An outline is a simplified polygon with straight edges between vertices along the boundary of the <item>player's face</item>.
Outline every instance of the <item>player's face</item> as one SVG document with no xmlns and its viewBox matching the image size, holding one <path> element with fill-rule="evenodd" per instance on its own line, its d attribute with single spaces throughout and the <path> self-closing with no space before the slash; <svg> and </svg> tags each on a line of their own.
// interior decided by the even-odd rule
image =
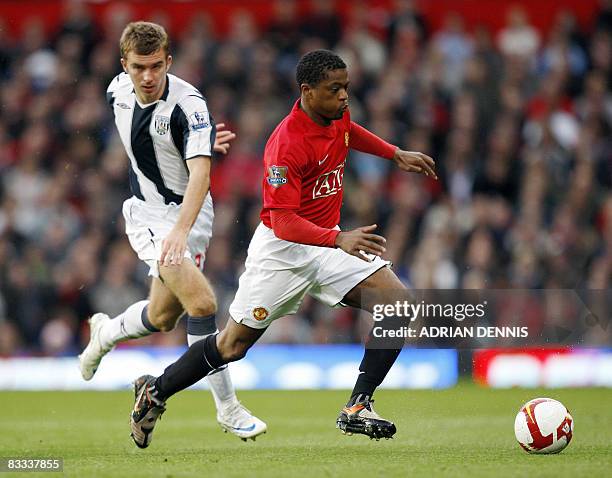
<svg viewBox="0 0 612 478">
<path fill-rule="evenodd" d="M 316 87 L 310 89 L 311 98 L 310 105 L 316 113 L 328 121 L 341 119 L 344 113 L 348 108 L 348 93 L 349 81 L 347 68 L 328 71 L 326 78 L 319 83 Z"/>
<path fill-rule="evenodd" d="M 122 58 L 121 62 L 125 72 L 128 73 L 132 81 L 137 96 L 140 101 L 144 103 L 150 103 L 156 101 L 162 96 L 165 86 L 166 78 L 166 74 L 172 62 L 172 57 L 166 53 L 162 48 L 148 55 L 138 55 L 132 51 L 128 51 L 127 58 Z"/>
</svg>

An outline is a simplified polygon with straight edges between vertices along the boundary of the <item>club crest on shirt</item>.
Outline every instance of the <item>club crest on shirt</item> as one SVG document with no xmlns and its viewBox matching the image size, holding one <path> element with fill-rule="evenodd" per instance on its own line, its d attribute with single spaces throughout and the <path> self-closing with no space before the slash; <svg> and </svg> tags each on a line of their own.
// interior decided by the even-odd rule
<svg viewBox="0 0 612 478">
<path fill-rule="evenodd" d="M 285 166 L 279 166 L 273 165 L 268 168 L 268 175 L 267 180 L 268 184 L 273 187 L 277 188 L 287 183 L 287 174 L 288 168 Z"/>
<path fill-rule="evenodd" d="M 258 321 L 262 321 L 266 319 L 268 317 L 269 313 L 267 309 L 263 307 L 255 307 L 252 312 L 254 319 Z"/>
<path fill-rule="evenodd" d="M 159 115 L 155 115 L 155 128 L 156 132 L 160 135 L 164 135 L 169 130 L 170 122 L 170 118 L 166 116 Z"/>
<path fill-rule="evenodd" d="M 209 113 L 206 111 L 201 111 L 193 113 L 189 117 L 189 123 L 190 127 L 194 132 L 201 129 L 208 128 L 210 125 Z"/>
</svg>

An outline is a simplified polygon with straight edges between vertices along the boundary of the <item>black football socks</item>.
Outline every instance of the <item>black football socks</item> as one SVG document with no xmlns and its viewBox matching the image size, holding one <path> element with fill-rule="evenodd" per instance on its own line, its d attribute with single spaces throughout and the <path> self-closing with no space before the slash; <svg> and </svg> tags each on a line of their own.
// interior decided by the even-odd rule
<svg viewBox="0 0 612 478">
<path fill-rule="evenodd" d="M 222 358 L 217 348 L 216 341 L 217 334 L 213 334 L 208 336 L 204 339 L 194 343 L 189 348 L 177 361 L 167 367 L 162 375 L 157 378 L 155 382 L 155 389 L 157 396 L 164 400 L 178 392 L 196 383 L 207 375 L 213 370 L 218 368 L 226 363 Z"/>
<path fill-rule="evenodd" d="M 358 377 L 347 406 L 351 406 L 367 397 L 369 399 L 373 394 L 375 390 L 382 382 L 399 355 L 402 349 L 366 349 L 359 368 L 360 373 Z"/>
</svg>

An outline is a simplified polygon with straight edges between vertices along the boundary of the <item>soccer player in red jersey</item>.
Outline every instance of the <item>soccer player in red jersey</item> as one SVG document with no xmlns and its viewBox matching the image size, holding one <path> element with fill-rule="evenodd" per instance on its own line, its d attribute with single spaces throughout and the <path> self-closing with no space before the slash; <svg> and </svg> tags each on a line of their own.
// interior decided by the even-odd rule
<svg viewBox="0 0 612 478">
<path fill-rule="evenodd" d="M 381 256 L 385 251 L 385 238 L 374 233 L 376 224 L 344 232 L 338 227 L 342 202 L 344 166 L 350 148 L 392 160 L 403 171 L 422 173 L 435 178 L 434 161 L 425 154 L 405 151 L 388 143 L 350 120 L 348 105 L 349 78 L 346 65 L 340 57 L 328 50 L 317 50 L 303 56 L 297 66 L 296 77 L 301 93 L 291 112 L 274 130 L 265 148 L 264 163 L 262 222 L 256 230 L 249 247 L 245 271 L 240 278 L 238 291 L 230 309 L 231 319 L 222 332 L 192 345 L 184 355 L 155 380 L 150 380 L 147 391 L 135 405 L 141 416 L 144 407 L 164 406 L 167 398 L 196 382 L 221 365 L 241 359 L 274 320 L 297 311 L 305 295 L 310 295 L 331 306 L 348 305 L 372 312 L 374 304 L 361 292 L 368 290 L 377 292 L 377 300 L 392 302 L 392 292 L 406 289 Z M 361 433 L 377 439 L 392 437 L 396 430 L 394 423 L 381 417 L 372 409 L 372 396 L 377 386 L 381 384 L 400 352 L 401 344 L 385 349 L 366 348 L 358 377 L 350 398 L 337 419 L 337 427 L 347 434 Z"/>
</svg>

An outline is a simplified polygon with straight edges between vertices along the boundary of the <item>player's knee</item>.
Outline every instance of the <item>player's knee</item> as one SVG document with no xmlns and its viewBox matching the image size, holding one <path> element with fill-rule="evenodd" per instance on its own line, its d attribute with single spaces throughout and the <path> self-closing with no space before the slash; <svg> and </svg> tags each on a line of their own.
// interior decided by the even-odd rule
<svg viewBox="0 0 612 478">
<path fill-rule="evenodd" d="M 226 341 L 221 341 L 218 345 L 218 349 L 220 354 L 225 362 L 231 362 L 240 360 L 245 357 L 248 350 L 250 348 L 250 344 L 240 341 L 234 341 L 230 342 Z"/>
<path fill-rule="evenodd" d="M 248 349 L 243 343 L 232 348 L 224 354 L 222 356 L 226 362 L 231 362 L 240 360 L 245 357 Z"/>
</svg>

